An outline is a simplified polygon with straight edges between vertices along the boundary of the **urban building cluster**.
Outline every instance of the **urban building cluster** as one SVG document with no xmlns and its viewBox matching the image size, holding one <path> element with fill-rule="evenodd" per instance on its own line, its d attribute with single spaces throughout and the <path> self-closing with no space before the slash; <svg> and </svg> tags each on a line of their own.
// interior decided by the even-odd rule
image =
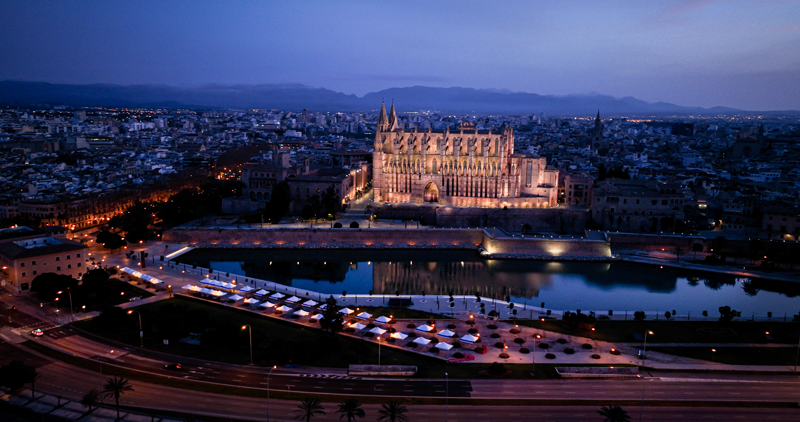
<svg viewBox="0 0 800 422">
<path fill-rule="evenodd" d="M 588 211 L 590 228 L 639 232 L 684 231 L 715 229 L 724 235 L 797 241 L 800 234 L 800 134 L 796 117 L 694 116 L 670 118 L 615 117 L 548 117 L 542 113 L 520 116 L 459 116 L 427 111 L 399 113 L 377 109 L 364 113 L 326 113 L 309 111 L 243 110 L 126 109 L 49 107 L 45 108 L 7 108 L 0 111 L 0 217 L 4 222 L 21 217 L 40 219 L 44 225 L 63 225 L 73 230 L 102 223 L 136 200 L 162 200 L 181 186 L 174 181 L 198 176 L 242 180 L 243 197 L 224 202 L 223 212 L 252 213 L 271 201 L 275 186 L 284 181 L 289 187 L 290 213 L 298 214 L 307 200 L 332 188 L 341 207 L 372 189 L 375 201 L 469 207 L 563 207 Z"/>
</svg>

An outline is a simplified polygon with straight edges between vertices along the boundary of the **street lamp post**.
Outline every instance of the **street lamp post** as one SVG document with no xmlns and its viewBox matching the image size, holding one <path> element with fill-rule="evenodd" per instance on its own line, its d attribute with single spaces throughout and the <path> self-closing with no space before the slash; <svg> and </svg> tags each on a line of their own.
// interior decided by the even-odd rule
<svg viewBox="0 0 800 422">
<path fill-rule="evenodd" d="M 535 377 L 535 353 L 537 345 L 537 340 L 542 337 L 538 334 L 537 334 L 533 336 L 534 340 L 534 343 L 533 341 L 534 346 L 532 352 L 531 350 L 532 358 L 532 376 Z"/>
<path fill-rule="evenodd" d="M 72 303 L 71 292 L 68 290 L 66 291 L 69 297 L 70 303 L 70 319 L 71 321 L 74 320 L 74 313 Z M 64 292 L 62 291 L 58 291 L 58 294 L 62 294 Z"/>
<path fill-rule="evenodd" d="M 712 348 L 711 351 L 712 352 L 711 357 L 711 361 L 713 364 L 714 360 L 714 356 L 716 351 L 716 349 Z"/>
<path fill-rule="evenodd" d="M 379 370 L 380 372 L 381 362 L 381 338 L 379 334 L 377 337 L 377 340 L 379 348 L 378 361 Z"/>
<path fill-rule="evenodd" d="M 268 394 L 267 401 L 267 421 L 270 422 L 270 385 L 269 387 L 271 371 L 272 372 L 278 366 L 274 365 L 270 370 L 268 373 L 267 380 L 267 396 Z"/>
<path fill-rule="evenodd" d="M 640 361 L 641 362 L 640 366 L 643 366 L 643 361 L 646 357 L 646 346 L 647 336 L 648 334 L 652 335 L 655 334 L 651 331 L 647 331 L 645 332 L 644 341 L 642 355 Z M 638 371 L 641 368 L 637 368 Z"/>
<path fill-rule="evenodd" d="M 243 330 L 247 327 L 249 335 L 250 353 L 250 365 L 253 365 L 252 341 L 252 329 L 250 325 L 248 324 L 244 324 L 241 329 Z"/>
<path fill-rule="evenodd" d="M 445 422 L 449 422 L 449 381 L 448 374 L 447 372 L 445 373 L 446 379 L 446 386 L 445 384 L 446 392 L 446 401 L 445 418 Z"/>
<path fill-rule="evenodd" d="M 132 314 L 135 312 L 137 313 L 139 320 L 139 324 L 140 332 L 139 330 L 140 342 L 140 347 L 143 347 L 143 330 L 142 326 L 141 313 L 138 311 L 133 310 L 129 310 L 127 314 Z"/>
</svg>

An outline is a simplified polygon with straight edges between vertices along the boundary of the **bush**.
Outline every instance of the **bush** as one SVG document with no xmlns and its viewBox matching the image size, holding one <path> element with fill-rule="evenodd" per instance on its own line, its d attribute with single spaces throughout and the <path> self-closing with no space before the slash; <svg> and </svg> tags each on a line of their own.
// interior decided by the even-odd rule
<svg viewBox="0 0 800 422">
<path fill-rule="evenodd" d="M 468 320 L 470 321 L 466 321 L 466 325 L 467 324 L 471 326 L 474 326 L 475 325 L 475 321 L 473 320 Z"/>
<path fill-rule="evenodd" d="M 371 338 L 374 337 L 374 333 L 371 332 L 367 332 L 363 335 L 367 338 Z"/>
<path fill-rule="evenodd" d="M 335 222 L 337 223 L 334 223 L 333 227 L 336 228 L 342 228 L 342 224 L 339 222 Z"/>
<path fill-rule="evenodd" d="M 417 347 L 417 343 L 410 342 L 405 346 L 408 348 L 409 348 L 413 349 Z"/>
<path fill-rule="evenodd" d="M 520 353 L 525 354 L 529 354 L 530 352 L 531 351 L 527 348 L 521 348 L 520 351 Z"/>
<path fill-rule="evenodd" d="M 509 358 L 509 355 L 506 353 L 501 353 L 499 356 L 500 358 L 507 359 Z"/>
<path fill-rule="evenodd" d="M 498 326 L 494 324 L 491 324 L 486 327 L 493 330 L 495 330 L 499 327 Z"/>
<path fill-rule="evenodd" d="M 465 355 L 459 352 L 455 352 L 457 353 L 454 353 L 453 357 L 457 359 L 463 358 L 464 356 Z"/>
<path fill-rule="evenodd" d="M 354 333 L 355 331 L 355 329 L 351 327 L 348 327 L 344 329 L 345 332 L 350 333 Z"/>
<path fill-rule="evenodd" d="M 435 347 L 431 347 L 429 350 L 430 353 L 438 354 L 438 353 L 440 349 L 439 349 Z"/>
<path fill-rule="evenodd" d="M 548 353 L 544 356 L 548 359 L 554 359 L 557 357 L 552 353 Z"/>
<path fill-rule="evenodd" d="M 503 374 L 507 371 L 506 370 L 503 364 L 500 364 L 496 362 L 493 362 L 489 367 L 487 370 L 488 373 L 494 375 L 499 375 Z"/>
<path fill-rule="evenodd" d="M 520 338 L 515 338 L 513 343 L 522 344 L 524 343 L 524 339 Z"/>
<path fill-rule="evenodd" d="M 439 343 L 439 339 L 434 337 L 433 339 L 432 337 L 430 344 L 435 345 Z"/>
<path fill-rule="evenodd" d="M 594 359 L 600 359 L 600 355 L 598 354 L 594 354 L 590 356 Z"/>
<path fill-rule="evenodd" d="M 590 344 L 586 343 L 581 346 L 582 348 L 588 350 L 590 350 L 594 347 Z"/>
<path fill-rule="evenodd" d="M 490 337 L 496 339 L 501 337 L 500 334 L 495 332 L 490 335 Z"/>
<path fill-rule="evenodd" d="M 495 347 L 500 349 L 504 349 L 506 345 L 502 342 L 498 342 L 494 344 Z"/>
<path fill-rule="evenodd" d="M 350 228 L 359 228 L 359 224 L 358 223 L 354 221 L 355 222 L 350 223 Z"/>
<path fill-rule="evenodd" d="M 366 325 L 366 329 L 370 329 L 375 328 L 376 325 L 374 323 L 370 323 Z"/>
<path fill-rule="evenodd" d="M 619 350 L 615 349 L 611 349 L 610 352 L 613 355 L 619 355 L 622 353 Z"/>
<path fill-rule="evenodd" d="M 550 347 L 551 346 L 547 343 L 540 343 L 538 346 L 539 348 L 544 349 L 549 349 Z"/>
<path fill-rule="evenodd" d="M 564 350 L 564 354 L 565 353 L 569 355 L 574 354 L 575 352 L 575 350 L 571 348 L 568 348 Z"/>
<path fill-rule="evenodd" d="M 471 334 L 476 334 L 480 331 L 478 329 L 472 328 L 468 330 L 468 333 Z"/>
<path fill-rule="evenodd" d="M 408 323 L 410 324 L 407 324 L 407 328 L 411 329 L 415 329 L 416 327 L 416 325 L 412 323 Z"/>
<path fill-rule="evenodd" d="M 487 349 L 486 347 L 481 345 L 475 348 L 474 351 L 478 353 L 484 353 Z"/>
<path fill-rule="evenodd" d="M 560 338 L 556 341 L 560 344 L 566 344 L 567 342 L 567 340 L 563 338 Z"/>
<path fill-rule="evenodd" d="M 515 334 L 519 334 L 520 332 L 520 330 L 516 328 L 510 330 L 510 333 Z"/>
<path fill-rule="evenodd" d="M 392 334 L 396 332 L 396 329 L 392 328 L 388 328 L 387 332 L 388 331 L 391 335 Z"/>
<path fill-rule="evenodd" d="M 452 330 L 456 328 L 456 325 L 454 324 L 449 324 L 448 323 L 447 328 Z"/>
<path fill-rule="evenodd" d="M 462 347 L 462 344 L 459 342 L 453 342 L 452 345 L 453 348 L 457 349 Z"/>
<path fill-rule="evenodd" d="M 634 313 L 634 321 L 642 321 L 646 319 L 646 316 L 644 311 L 637 311 L 635 312 Z"/>
<path fill-rule="evenodd" d="M 418 335 L 414 332 L 410 332 L 409 334 L 408 332 L 408 337 L 413 339 L 414 338 L 418 337 Z"/>
</svg>

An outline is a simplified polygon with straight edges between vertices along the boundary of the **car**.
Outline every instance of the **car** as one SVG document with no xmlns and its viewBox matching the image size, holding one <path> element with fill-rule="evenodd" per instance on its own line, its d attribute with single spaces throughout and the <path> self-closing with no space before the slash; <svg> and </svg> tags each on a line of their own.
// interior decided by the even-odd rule
<svg viewBox="0 0 800 422">
<path fill-rule="evenodd" d="M 392 205 L 391 204 L 390 202 L 384 202 L 384 203 L 383 205 L 388 207 Z"/>
<path fill-rule="evenodd" d="M 168 370 L 181 370 L 181 364 L 179 363 L 171 363 L 163 365 L 165 366 L 163 367 Z"/>
<path fill-rule="evenodd" d="M 44 335 L 44 333 L 42 330 L 37 328 L 37 329 L 31 331 L 31 334 L 36 337 L 39 337 Z"/>
<path fill-rule="evenodd" d="M 129 301 L 131 302 L 141 299 L 141 296 L 137 296 L 130 298 Z"/>
</svg>

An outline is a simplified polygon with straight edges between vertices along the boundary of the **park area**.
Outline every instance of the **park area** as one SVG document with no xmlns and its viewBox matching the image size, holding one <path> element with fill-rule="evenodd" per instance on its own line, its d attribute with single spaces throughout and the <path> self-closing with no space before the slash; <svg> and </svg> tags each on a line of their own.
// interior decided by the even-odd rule
<svg viewBox="0 0 800 422">
<path fill-rule="evenodd" d="M 252 326 L 254 363 L 263 366 L 295 364 L 305 366 L 346 368 L 351 364 L 378 364 L 378 347 L 376 343 L 260 315 L 249 310 L 225 306 L 184 296 L 176 297 L 138 306 L 136 310 L 141 313 L 144 332 L 144 344 L 147 349 L 188 357 L 237 364 L 250 363 L 248 331 L 241 328 L 247 325 Z M 529 378 L 532 368 L 530 364 L 503 364 L 502 358 L 497 366 L 490 363 L 450 364 L 439 358 L 392 347 L 382 346 L 381 365 L 412 365 L 418 368 L 417 376 L 424 378 L 443 378 L 446 371 L 451 378 L 481 378 L 486 377 Z M 111 308 L 95 319 L 75 323 L 76 327 L 100 336 L 132 345 L 138 346 L 138 316 L 117 308 Z M 537 377 L 552 378 L 554 365 L 536 364 Z M 383 314 L 406 313 L 403 309 L 375 308 Z M 429 318 L 431 314 L 413 311 L 412 316 Z"/>
</svg>

